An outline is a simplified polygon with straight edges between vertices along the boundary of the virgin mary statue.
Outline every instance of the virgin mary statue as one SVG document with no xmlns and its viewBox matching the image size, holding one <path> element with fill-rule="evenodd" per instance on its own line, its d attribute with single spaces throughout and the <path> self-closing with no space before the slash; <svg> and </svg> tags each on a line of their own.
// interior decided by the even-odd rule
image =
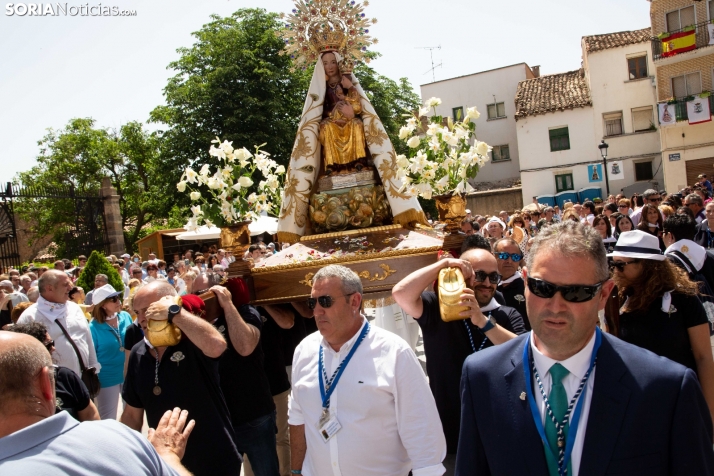
<svg viewBox="0 0 714 476">
<path fill-rule="evenodd" d="M 373 41 L 367 34 L 370 21 L 364 18 L 361 4 L 346 0 L 298 0 L 282 35 L 286 43 L 285 53 L 290 55 L 296 67 L 307 67 L 314 63 L 314 70 L 296 136 L 288 170 L 278 227 L 279 242 L 297 242 L 300 237 L 313 234 L 316 228 L 310 217 L 310 199 L 317 191 L 318 179 L 329 176 L 335 183 L 346 183 L 354 178 L 350 175 L 364 170 L 376 170 L 376 180 L 388 203 L 389 216 L 387 222 L 406 226 L 415 222 L 426 224 L 426 219 L 417 199 L 400 192 L 403 183 L 396 177 L 396 154 L 383 125 L 351 70 L 355 62 L 365 60 L 366 47 Z"/>
</svg>

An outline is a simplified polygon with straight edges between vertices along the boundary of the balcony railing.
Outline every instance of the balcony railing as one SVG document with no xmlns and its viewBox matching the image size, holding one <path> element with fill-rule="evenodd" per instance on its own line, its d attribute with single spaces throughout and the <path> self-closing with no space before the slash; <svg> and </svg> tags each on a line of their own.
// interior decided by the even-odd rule
<svg viewBox="0 0 714 476">
<path fill-rule="evenodd" d="M 667 102 L 670 104 L 674 104 L 675 108 L 675 117 L 677 122 L 684 121 L 688 121 L 687 102 L 689 98 L 680 98 L 672 102 Z M 709 104 L 710 114 L 714 114 L 714 92 L 709 97 Z"/>
<path fill-rule="evenodd" d="M 693 25 L 695 28 L 695 49 L 710 46 L 710 34 L 707 25 L 712 21 L 706 21 Z M 663 41 L 656 37 L 651 40 L 653 59 L 658 60 L 667 57 L 665 52 L 664 49 Z M 678 33 L 689 30 L 691 26 L 682 29 L 671 31 L 670 34 Z"/>
</svg>

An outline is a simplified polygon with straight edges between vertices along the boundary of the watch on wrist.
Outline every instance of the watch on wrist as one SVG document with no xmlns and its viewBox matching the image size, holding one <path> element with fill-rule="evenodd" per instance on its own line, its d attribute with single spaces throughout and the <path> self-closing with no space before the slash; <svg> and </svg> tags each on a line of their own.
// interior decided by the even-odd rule
<svg viewBox="0 0 714 476">
<path fill-rule="evenodd" d="M 496 324 L 496 320 L 493 316 L 489 316 L 485 325 L 481 328 L 479 328 L 481 332 L 485 333 L 494 328 Z"/>
<path fill-rule="evenodd" d="M 172 324 L 173 317 L 181 312 L 181 306 L 177 304 L 172 304 L 168 309 L 168 322 Z"/>
</svg>

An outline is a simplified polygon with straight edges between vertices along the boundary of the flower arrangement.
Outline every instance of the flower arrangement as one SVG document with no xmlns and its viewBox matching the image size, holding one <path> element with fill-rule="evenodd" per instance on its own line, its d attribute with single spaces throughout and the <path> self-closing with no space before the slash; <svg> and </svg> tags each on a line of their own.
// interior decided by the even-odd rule
<svg viewBox="0 0 714 476">
<path fill-rule="evenodd" d="M 243 221 L 257 219 L 262 212 L 278 216 L 282 198 L 282 185 L 286 168 L 270 158 L 270 154 L 260 149 L 266 144 L 255 147 L 255 154 L 249 152 L 246 148 L 234 149 L 231 142 L 223 141 L 216 137 L 209 149 L 209 155 L 219 160 L 217 166 L 213 169 L 210 164 L 206 164 L 197 172 L 190 167 L 186 168 L 180 180 L 176 185 L 179 192 L 188 193 L 194 205 L 190 207 L 193 215 L 189 220 L 187 229 L 191 231 L 196 230 L 200 224 L 223 226 Z M 257 170 L 264 176 L 257 186 L 257 193 L 248 193 L 254 182 L 252 177 Z"/>
<path fill-rule="evenodd" d="M 405 125 L 400 129 L 399 138 L 405 141 L 409 149 L 408 156 L 402 155 L 397 156 L 397 177 L 403 181 L 402 191 L 412 196 L 418 195 L 426 199 L 431 199 L 433 194 L 443 195 L 451 193 L 460 194 L 474 190 L 468 181 L 476 176 L 479 170 L 489 159 L 488 153 L 492 148 L 485 143 L 475 139 L 475 121 L 481 115 L 475 107 L 467 108 L 466 117 L 461 121 L 455 122 L 449 117 L 444 125 L 444 118 L 436 114 L 436 106 L 441 104 L 440 98 L 431 98 L 425 102 L 424 107 L 420 108 L 417 114 L 410 115 Z M 422 124 L 422 118 L 428 114 L 431 108 L 435 114 L 430 117 L 426 130 Z"/>
</svg>

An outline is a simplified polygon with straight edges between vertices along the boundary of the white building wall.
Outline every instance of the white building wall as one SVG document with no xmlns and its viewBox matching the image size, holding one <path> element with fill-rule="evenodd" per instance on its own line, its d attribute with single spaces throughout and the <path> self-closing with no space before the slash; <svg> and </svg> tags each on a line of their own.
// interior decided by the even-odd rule
<svg viewBox="0 0 714 476">
<path fill-rule="evenodd" d="M 508 145 L 511 161 L 490 162 L 481 169 L 474 182 L 492 182 L 518 178 L 520 169 L 518 140 L 516 135 L 515 108 L 514 100 L 518 82 L 533 76 L 525 62 L 515 65 L 422 85 L 421 90 L 422 101 L 434 97 L 441 98 L 442 104 L 436 108 L 436 114 L 451 118 L 453 108 L 462 107 L 465 113 L 467 108 L 475 106 L 482 115 L 476 122 L 476 137 L 492 146 Z M 496 102 L 504 102 L 506 118 L 488 120 L 487 105 Z"/>
</svg>

